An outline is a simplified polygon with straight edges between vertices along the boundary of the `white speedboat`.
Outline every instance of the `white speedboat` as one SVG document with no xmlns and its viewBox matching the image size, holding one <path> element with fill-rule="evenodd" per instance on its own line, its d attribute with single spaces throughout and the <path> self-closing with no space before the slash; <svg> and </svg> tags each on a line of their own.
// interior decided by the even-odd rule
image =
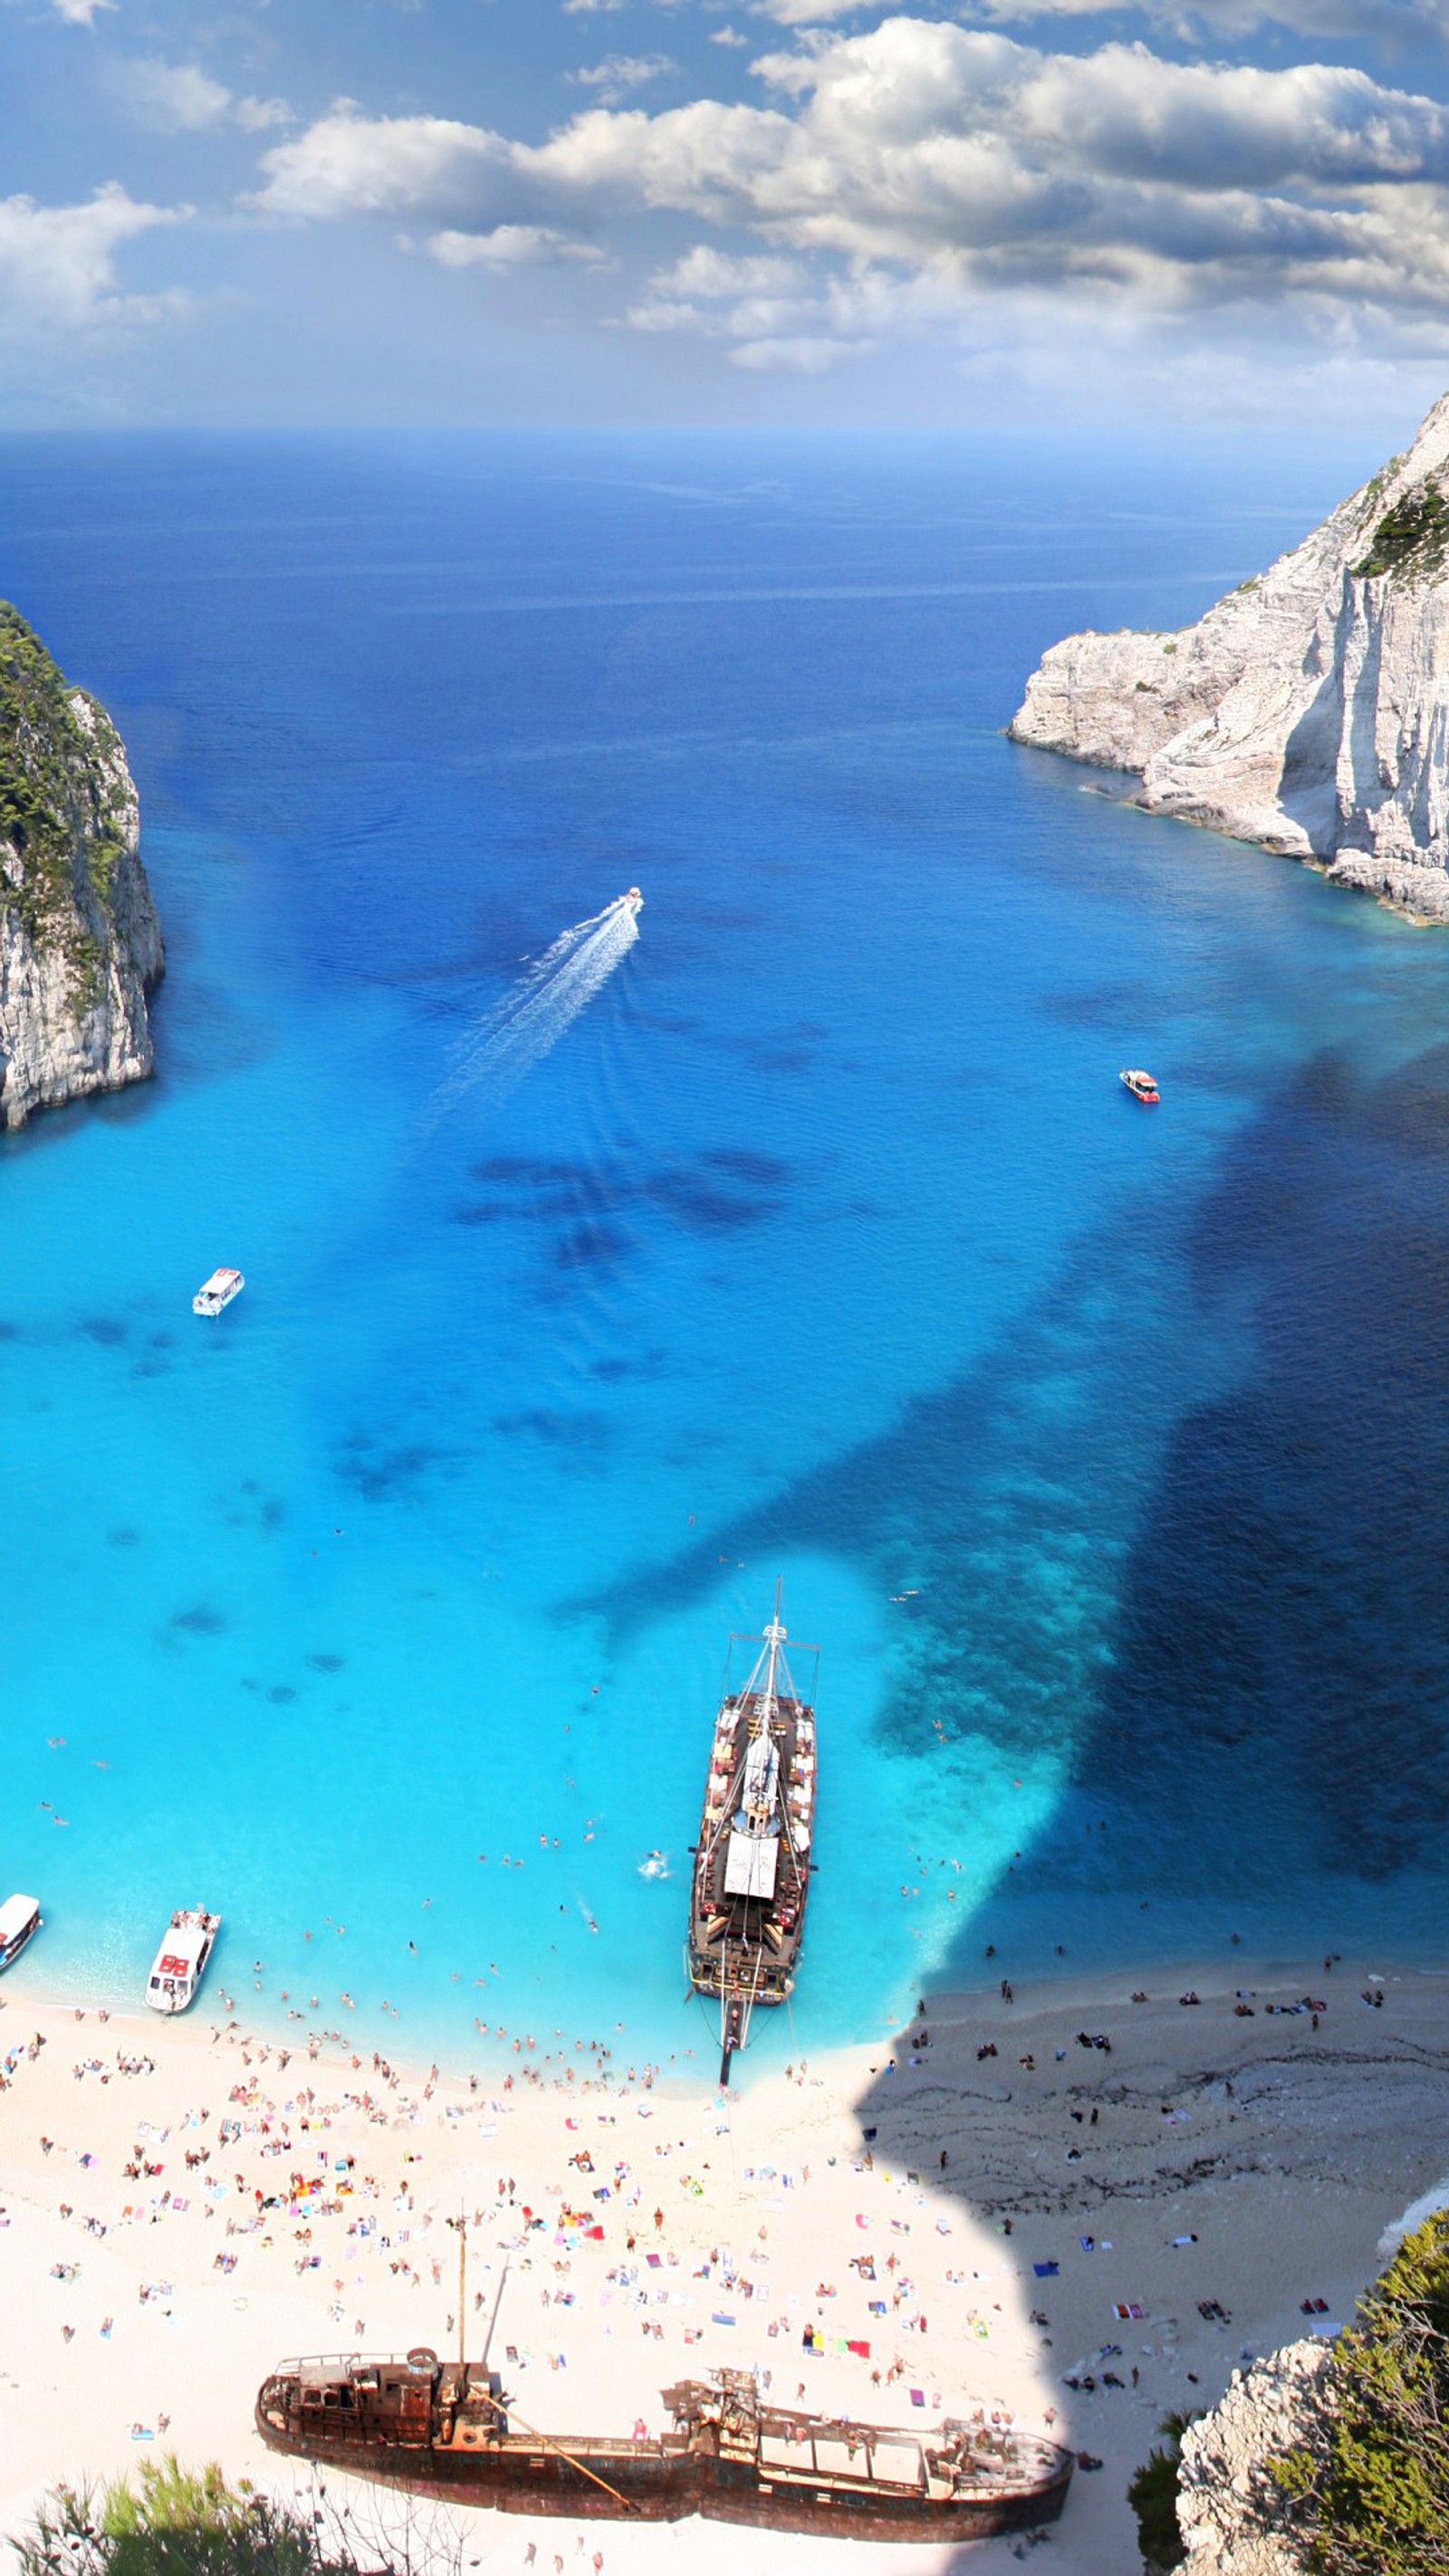
<svg viewBox="0 0 1449 2576">
<path fill-rule="evenodd" d="M 173 1913 L 169 1927 L 153 1963 L 145 1998 L 153 2010 L 170 2015 L 185 2010 L 195 1997 L 221 1925 L 221 1918 L 198 1906 Z"/>
<path fill-rule="evenodd" d="M 244 1276 L 237 1268 L 217 1267 L 193 1296 L 193 1313 L 204 1316 L 215 1316 L 234 1300 L 245 1285 Z"/>
<path fill-rule="evenodd" d="M 0 1907 L 0 1969 L 9 1967 L 43 1923 L 38 1899 L 18 1893 L 8 1897 Z"/>
</svg>

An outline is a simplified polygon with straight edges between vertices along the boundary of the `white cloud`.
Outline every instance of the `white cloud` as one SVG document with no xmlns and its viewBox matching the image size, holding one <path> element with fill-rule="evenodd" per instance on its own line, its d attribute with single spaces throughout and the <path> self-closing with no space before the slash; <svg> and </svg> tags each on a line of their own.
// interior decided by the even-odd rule
<svg viewBox="0 0 1449 2576">
<path fill-rule="evenodd" d="M 1442 38 L 1449 34 L 1449 0 L 1121 0 L 1121 5 L 1153 24 L 1194 42 L 1205 32 L 1240 36 L 1272 23 L 1305 37 L 1367 38 L 1374 35 Z M 958 13 L 965 19 L 1011 24 L 1103 14 L 1104 0 L 966 0 Z M 764 14 L 780 15 L 772 5 Z"/>
<path fill-rule="evenodd" d="M 273 148 L 261 160 L 267 183 L 255 201 L 272 214 L 327 219 L 355 213 L 391 213 L 423 208 L 436 213 L 477 213 L 491 183 L 511 172 L 514 155 L 503 137 L 454 120 L 425 116 L 369 120 L 358 115 L 350 102 L 343 101 L 293 141 Z"/>
<path fill-rule="evenodd" d="M 59 16 L 67 23 L 89 27 L 93 24 L 96 13 L 101 9 L 113 9 L 117 4 L 117 0 L 51 0 L 51 4 Z"/>
<path fill-rule="evenodd" d="M 476 266 L 499 270 L 564 262 L 604 265 L 608 255 L 594 244 L 583 242 L 548 227 L 504 223 L 483 234 L 447 229 L 429 236 L 427 250 L 438 263 L 454 269 Z"/>
<path fill-rule="evenodd" d="M 615 54 L 592 66 L 582 68 L 569 75 L 575 84 L 596 90 L 605 105 L 616 104 L 633 91 L 678 68 L 671 57 L 658 54 L 644 57 Z"/>
<path fill-rule="evenodd" d="M 245 130 L 251 132 L 270 130 L 294 121 L 295 112 L 286 100 L 279 98 L 265 99 L 246 95 L 235 100 L 232 111 L 234 121 Z"/>
<path fill-rule="evenodd" d="M 813 375 L 823 374 L 857 352 L 846 343 L 826 337 L 762 338 L 742 342 L 729 352 L 731 364 L 761 373 L 781 371 Z"/>
<path fill-rule="evenodd" d="M 231 105 L 231 92 L 195 63 L 172 65 L 157 57 L 146 57 L 125 64 L 117 73 L 118 84 L 134 117 L 154 130 L 170 132 L 198 131 L 219 123 Z"/>
<path fill-rule="evenodd" d="M 731 25 L 727 25 L 711 32 L 708 40 L 718 46 L 733 48 L 746 48 L 750 40 Z"/>
<path fill-rule="evenodd" d="M 788 28 L 817 26 L 827 21 L 834 21 L 859 12 L 866 0 L 757 0 L 758 13 Z M 1111 0 L 1098 0 L 1098 6 L 1111 6 Z"/>
<path fill-rule="evenodd" d="M 347 104 L 263 157 L 263 206 L 296 217 L 418 212 L 485 242 L 512 228 L 539 238 L 651 209 L 760 238 L 764 256 L 803 263 L 804 277 L 766 276 L 747 260 L 714 289 L 702 270 L 660 272 L 628 316 L 640 330 L 692 330 L 772 354 L 739 362 L 818 367 L 817 341 L 854 347 L 898 333 L 980 331 L 988 298 L 1008 298 L 1047 327 L 1051 309 L 1162 323 L 1193 309 L 1291 317 L 1295 333 L 1449 326 L 1449 107 L 1342 66 L 1307 63 L 1279 69 L 1164 59 L 1142 44 L 1109 44 L 1083 56 L 1054 54 L 991 30 L 897 15 L 863 34 L 815 32 L 754 64 L 775 103 L 759 106 L 700 98 L 664 111 L 590 106 L 538 146 L 447 119 L 367 119 Z"/>
<path fill-rule="evenodd" d="M 95 324 L 156 321 L 178 312 L 184 300 L 175 295 L 141 296 L 122 293 L 115 274 L 115 254 L 123 243 L 147 230 L 187 219 L 190 208 L 164 208 L 132 200 L 123 188 L 112 183 L 83 204 L 46 207 L 23 195 L 0 200 L 0 308 L 7 326 L 40 325 L 73 330 Z"/>
</svg>

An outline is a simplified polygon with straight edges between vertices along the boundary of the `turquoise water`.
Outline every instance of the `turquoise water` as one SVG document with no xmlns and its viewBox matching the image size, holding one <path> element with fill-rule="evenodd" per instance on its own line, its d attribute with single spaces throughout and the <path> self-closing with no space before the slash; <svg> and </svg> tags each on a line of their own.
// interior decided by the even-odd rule
<svg viewBox="0 0 1449 2576">
<path fill-rule="evenodd" d="M 1284 863 L 1121 810 L 1072 767 L 1013 749 L 999 732 L 1042 645 L 1082 624 L 1181 623 L 1314 520 L 1365 459 L 1175 460 L 911 443 L 421 440 L 375 444 L 120 440 L 0 445 L 4 582 L 70 670 L 107 698 L 131 747 L 168 951 L 155 1085 L 42 1120 L 0 1150 L 0 1444 L 7 1523 L 4 1880 L 39 1892 L 49 1920 L 21 1980 L 133 1999 L 168 1908 L 202 1895 L 226 1914 L 222 1982 L 276 2021 L 292 2009 L 462 2062 L 474 2023 L 710 2056 L 680 1968 L 687 1857 L 729 1629 L 758 1627 L 783 1576 L 787 1625 L 822 1646 L 820 1873 L 790 2049 L 872 2029 L 930 1973 L 976 1976 L 987 1939 L 1010 1966 L 1182 1955 L 1211 1940 L 1439 1948 L 1449 1705 L 1449 946 Z M 524 960 L 637 881 L 642 933 L 558 1041 L 509 1088 L 476 1055 Z M 192 1320 L 191 1290 L 216 1261 L 244 1267 L 246 1296 L 215 1325 Z M 1157 1071 L 1165 1106 L 1145 1115 L 1115 1085 L 1124 1061 Z"/>
</svg>

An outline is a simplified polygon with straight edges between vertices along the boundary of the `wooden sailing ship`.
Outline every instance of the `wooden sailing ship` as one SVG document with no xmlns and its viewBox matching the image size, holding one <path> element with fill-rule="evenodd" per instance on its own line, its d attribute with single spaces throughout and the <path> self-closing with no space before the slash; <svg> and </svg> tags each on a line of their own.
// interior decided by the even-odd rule
<svg viewBox="0 0 1449 2576">
<path fill-rule="evenodd" d="M 758 1640 L 759 1652 L 742 1690 L 726 1690 L 717 1714 L 692 1881 L 687 1960 L 692 1990 L 720 2001 L 721 2083 L 728 2084 L 732 2054 L 746 2044 L 753 2009 L 783 2003 L 794 1988 L 809 1889 L 816 1800 L 815 1705 L 797 1695 L 784 1655 L 785 1639 L 778 1584 L 774 1616 Z"/>
<path fill-rule="evenodd" d="M 974 2539 L 1042 2524 L 1059 2516 L 1074 2466 L 1073 2454 L 1050 2441 L 985 2422 L 950 2419 L 918 2434 L 769 2405 L 749 2373 L 724 2369 L 663 2391 L 671 2428 L 659 2436 L 546 2436 L 512 2421 L 496 2375 L 481 2364 L 444 2363 L 428 2348 L 381 2360 L 342 2356 L 286 2363 L 264 2383 L 256 2403 L 256 2427 L 270 2448 L 435 2497 L 514 2511 L 670 2522 L 691 2514 L 785 2530 L 864 2538 Z"/>
</svg>

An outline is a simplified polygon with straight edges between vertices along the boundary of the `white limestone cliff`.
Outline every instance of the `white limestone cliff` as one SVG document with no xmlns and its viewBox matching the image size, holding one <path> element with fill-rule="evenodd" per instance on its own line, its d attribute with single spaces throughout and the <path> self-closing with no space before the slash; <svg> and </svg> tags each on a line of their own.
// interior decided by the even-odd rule
<svg viewBox="0 0 1449 2576">
<path fill-rule="evenodd" d="M 120 739 L 103 709 L 82 690 L 70 689 L 18 612 L 0 602 L 0 1125 L 14 1129 L 37 1109 L 148 1077 L 155 1064 L 145 996 L 164 971 L 160 927 L 139 854 L 139 805 Z"/>
<path fill-rule="evenodd" d="M 1270 2473 L 1269 2460 L 1301 2447 L 1316 2452 L 1325 2438 L 1320 2379 L 1332 2356 L 1327 2342 L 1305 2339 L 1235 2372 L 1220 2403 L 1189 2427 L 1182 2438 L 1177 2503 L 1178 2527 L 1186 2553 L 1182 2576 L 1308 2576 L 1308 2539 L 1301 2512 Z"/>
<path fill-rule="evenodd" d="M 1449 400 L 1431 410 L 1411 447 L 1344 502 L 1302 544 L 1220 601 L 1194 626 L 1173 634 L 1123 631 L 1072 636 L 1047 651 L 1008 730 L 1015 740 L 1136 776 L 1134 802 L 1316 864 L 1335 882 L 1361 887 L 1420 920 L 1449 921 Z"/>
</svg>

